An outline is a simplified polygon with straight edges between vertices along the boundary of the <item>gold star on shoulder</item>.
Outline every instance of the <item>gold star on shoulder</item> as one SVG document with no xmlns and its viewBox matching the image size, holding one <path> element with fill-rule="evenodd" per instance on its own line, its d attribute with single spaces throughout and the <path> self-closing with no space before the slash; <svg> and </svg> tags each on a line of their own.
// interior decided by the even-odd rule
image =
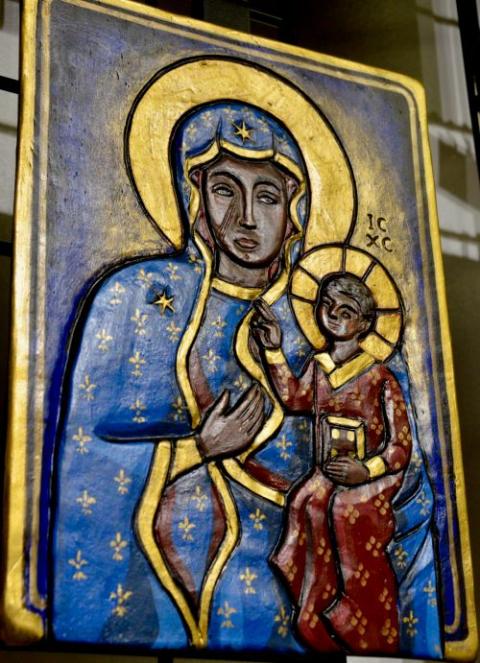
<svg viewBox="0 0 480 663">
<path fill-rule="evenodd" d="M 241 125 L 236 124 L 235 122 L 232 122 L 232 126 L 235 128 L 234 135 L 239 136 L 242 140 L 242 144 L 249 140 L 253 141 L 253 128 L 248 127 L 242 119 Z"/>
<path fill-rule="evenodd" d="M 174 296 L 168 297 L 165 290 L 161 294 L 156 297 L 155 301 L 152 301 L 153 305 L 157 305 L 161 314 L 164 315 L 165 311 L 168 309 L 173 312 L 175 311 L 173 304 L 174 300 Z"/>
</svg>

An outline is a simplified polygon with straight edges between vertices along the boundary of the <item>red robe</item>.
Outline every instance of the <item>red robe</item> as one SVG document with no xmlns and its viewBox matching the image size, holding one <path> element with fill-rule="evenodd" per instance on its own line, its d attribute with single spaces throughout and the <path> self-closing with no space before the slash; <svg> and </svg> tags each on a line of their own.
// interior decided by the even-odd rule
<svg viewBox="0 0 480 663">
<path fill-rule="evenodd" d="M 322 448 L 322 421 L 326 414 L 362 421 L 365 433 L 365 457 L 363 461 L 371 475 L 367 483 L 351 487 L 336 485 L 326 477 L 318 465 L 307 479 L 289 497 L 288 520 L 281 544 L 271 560 L 285 579 L 297 607 L 296 624 L 301 637 L 314 649 L 324 652 L 347 648 L 354 653 L 394 653 L 398 651 L 397 583 L 386 549 L 394 534 L 395 524 L 391 502 L 400 487 L 411 452 L 411 435 L 403 393 L 393 374 L 383 365 L 364 353 L 337 368 L 327 353 L 315 355 L 300 378 L 294 377 L 280 352 L 269 352 L 267 356 L 270 378 L 285 407 L 293 412 L 314 414 L 317 449 Z"/>
</svg>

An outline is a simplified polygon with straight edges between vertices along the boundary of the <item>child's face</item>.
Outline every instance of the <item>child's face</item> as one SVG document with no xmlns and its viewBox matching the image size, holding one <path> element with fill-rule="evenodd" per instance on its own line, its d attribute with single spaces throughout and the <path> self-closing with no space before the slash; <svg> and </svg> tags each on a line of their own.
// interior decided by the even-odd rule
<svg viewBox="0 0 480 663">
<path fill-rule="evenodd" d="M 316 310 L 317 319 L 328 337 L 332 337 L 337 340 L 348 340 L 356 338 L 368 329 L 369 323 L 363 314 L 358 303 L 349 295 L 341 292 L 333 287 L 327 287 L 321 298 Z"/>
</svg>

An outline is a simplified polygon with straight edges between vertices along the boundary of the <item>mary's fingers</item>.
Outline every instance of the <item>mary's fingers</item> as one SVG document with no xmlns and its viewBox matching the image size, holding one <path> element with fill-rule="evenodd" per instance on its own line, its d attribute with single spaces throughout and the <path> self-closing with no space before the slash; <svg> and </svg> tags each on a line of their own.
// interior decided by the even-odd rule
<svg viewBox="0 0 480 663">
<path fill-rule="evenodd" d="M 212 411 L 219 413 L 224 413 L 227 408 L 228 408 L 229 404 L 230 397 L 230 393 L 228 390 L 224 390 L 221 395 L 217 399 L 213 406 Z"/>
<path fill-rule="evenodd" d="M 245 428 L 245 431 L 250 438 L 254 437 L 262 427 L 264 419 L 264 414 L 261 410 L 257 415 L 249 420 L 248 424 Z"/>
<path fill-rule="evenodd" d="M 256 427 L 258 423 L 263 421 L 264 417 L 264 412 L 263 407 L 258 408 L 250 417 L 241 423 L 242 428 L 249 432 Z"/>
<path fill-rule="evenodd" d="M 257 397 L 250 402 L 247 407 L 235 413 L 239 422 L 243 423 L 244 422 L 259 411 L 263 411 L 264 403 L 264 399 L 263 395 L 260 391 Z"/>
<path fill-rule="evenodd" d="M 261 394 L 261 390 L 257 383 L 253 383 L 243 394 L 235 404 L 231 410 L 228 416 L 238 417 L 251 403 L 256 401 Z"/>
</svg>

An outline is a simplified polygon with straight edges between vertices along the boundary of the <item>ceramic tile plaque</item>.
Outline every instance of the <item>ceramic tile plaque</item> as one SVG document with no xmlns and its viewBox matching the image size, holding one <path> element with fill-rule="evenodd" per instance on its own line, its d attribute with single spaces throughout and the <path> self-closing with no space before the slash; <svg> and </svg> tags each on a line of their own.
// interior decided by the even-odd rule
<svg viewBox="0 0 480 663">
<path fill-rule="evenodd" d="M 3 637 L 13 645 L 47 640 L 50 646 L 83 646 L 257 658 L 345 654 L 467 660 L 476 654 L 476 634 L 469 542 L 452 365 L 423 92 L 417 83 L 396 75 L 161 13 L 122 0 L 28 0 L 24 10 L 21 130 L 17 189 L 11 394 L 6 472 Z"/>
</svg>

